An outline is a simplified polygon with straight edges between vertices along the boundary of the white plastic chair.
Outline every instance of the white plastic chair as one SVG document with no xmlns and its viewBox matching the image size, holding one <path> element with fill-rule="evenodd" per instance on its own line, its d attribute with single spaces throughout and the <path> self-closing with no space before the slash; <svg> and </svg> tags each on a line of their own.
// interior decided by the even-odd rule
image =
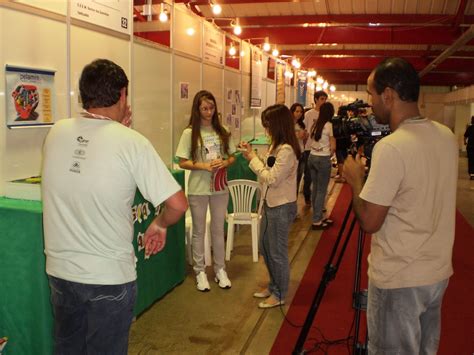
<svg viewBox="0 0 474 355">
<path fill-rule="evenodd" d="M 229 191 L 233 206 L 233 212 L 227 214 L 227 220 L 228 226 L 226 248 L 226 260 L 230 260 L 230 256 L 233 248 L 234 236 L 234 228 L 236 224 L 238 225 L 247 224 L 251 225 L 252 245 L 253 262 L 258 262 L 258 240 L 260 216 L 260 207 L 258 212 L 253 212 L 252 208 L 254 199 L 258 191 L 258 197 L 260 194 L 260 186 L 258 182 L 244 179 L 230 180 L 228 184 Z"/>
</svg>

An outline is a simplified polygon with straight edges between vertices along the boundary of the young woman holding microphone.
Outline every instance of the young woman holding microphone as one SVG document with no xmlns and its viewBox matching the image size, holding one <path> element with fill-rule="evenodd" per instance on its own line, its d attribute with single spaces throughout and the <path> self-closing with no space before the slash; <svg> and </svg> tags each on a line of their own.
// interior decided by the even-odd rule
<svg viewBox="0 0 474 355">
<path fill-rule="evenodd" d="M 271 308 L 284 304 L 289 284 L 288 237 L 290 227 L 296 215 L 297 210 L 296 199 L 296 178 L 298 163 L 301 154 L 294 127 L 294 122 L 291 112 L 286 106 L 278 104 L 266 108 L 261 115 L 262 125 L 266 130 L 271 139 L 271 144 L 264 163 L 259 159 L 248 143 L 243 142 L 239 145 L 243 150 L 243 155 L 249 162 L 250 169 L 257 175 L 258 179 L 263 185 L 264 210 L 261 226 L 261 235 L 259 248 L 269 272 L 270 280 L 267 288 L 253 294 L 255 298 L 267 298 L 257 306 L 261 308 Z"/>
</svg>

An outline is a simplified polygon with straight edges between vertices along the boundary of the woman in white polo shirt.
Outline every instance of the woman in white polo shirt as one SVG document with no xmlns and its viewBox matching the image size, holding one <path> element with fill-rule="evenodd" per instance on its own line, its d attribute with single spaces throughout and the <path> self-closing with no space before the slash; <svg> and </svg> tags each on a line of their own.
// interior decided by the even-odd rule
<svg viewBox="0 0 474 355">
<path fill-rule="evenodd" d="M 332 124 L 330 120 L 334 115 L 334 106 L 330 103 L 326 101 L 320 108 L 318 120 L 314 122 L 313 127 L 311 127 L 310 136 L 313 140 L 311 147 L 310 155 L 308 159 L 308 163 L 311 174 L 313 186 L 312 193 L 312 205 L 313 209 L 312 230 L 319 230 L 328 228 L 333 222 L 333 221 L 324 217 L 323 209 L 330 177 L 331 169 L 331 157 L 334 153 L 336 144 L 333 134 Z"/>
</svg>

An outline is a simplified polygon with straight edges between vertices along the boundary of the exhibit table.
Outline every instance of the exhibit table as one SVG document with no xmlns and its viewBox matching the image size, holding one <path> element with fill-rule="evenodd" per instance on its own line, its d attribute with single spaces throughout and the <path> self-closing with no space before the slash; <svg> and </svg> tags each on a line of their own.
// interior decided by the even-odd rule
<svg viewBox="0 0 474 355">
<path fill-rule="evenodd" d="M 45 262 L 42 221 L 42 205 L 40 201 L 19 200 L 0 197 L 0 338 L 8 336 L 8 342 L 1 355 L 16 354 L 52 354 L 53 346 L 53 321 L 52 310 L 49 298 L 50 292 L 45 267 Z M 185 276 L 185 259 L 184 218 L 168 229 L 167 241 L 164 250 L 146 260 L 140 243 L 144 232 L 155 214 L 154 208 L 137 192 L 132 211 L 135 221 L 133 242 L 137 258 L 138 296 L 134 313 L 138 315 L 175 286 L 183 281 Z M 173 176 L 184 187 L 184 171 L 172 171 Z"/>
</svg>

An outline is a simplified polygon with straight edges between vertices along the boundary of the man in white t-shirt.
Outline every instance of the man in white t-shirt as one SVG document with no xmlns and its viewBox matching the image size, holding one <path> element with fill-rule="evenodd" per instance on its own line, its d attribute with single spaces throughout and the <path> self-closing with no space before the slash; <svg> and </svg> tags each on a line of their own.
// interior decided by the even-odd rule
<svg viewBox="0 0 474 355">
<path fill-rule="evenodd" d="M 417 104 L 420 84 L 417 72 L 406 60 L 399 58 L 384 59 L 373 71 L 368 78 L 368 92 L 377 122 L 389 125 L 393 133 L 380 140 L 374 147 L 370 172 L 364 185 L 364 166 L 359 158 L 348 157 L 344 165 L 344 174 L 353 191 L 353 208 L 363 230 L 373 234 L 369 259 L 369 283 L 367 315 L 369 338 L 369 354 L 436 354 L 439 343 L 442 299 L 452 272 L 452 251 L 455 229 L 455 212 L 458 165 L 458 148 L 455 137 L 447 127 L 421 116 Z"/>
<path fill-rule="evenodd" d="M 81 76 L 79 86 L 84 111 L 82 117 L 61 120 L 52 127 L 45 141 L 42 174 L 43 219 L 45 241 L 46 269 L 49 279 L 55 322 L 55 354 L 79 354 L 94 353 L 127 354 L 129 329 L 131 324 L 136 295 L 136 260 L 132 243 L 133 237 L 132 205 L 137 187 L 145 198 L 157 207 L 164 202 L 164 207 L 147 229 L 144 238 L 146 255 L 155 254 L 165 246 L 167 227 L 177 222 L 187 209 L 187 202 L 184 194 L 149 141 L 142 135 L 126 126 L 130 121 L 131 112 L 127 102 L 128 79 L 122 68 L 111 61 L 98 59 L 85 67 Z"/>
<path fill-rule="evenodd" d="M 305 132 L 304 149 L 302 152 L 302 158 L 307 162 L 310 154 L 311 148 L 313 141 L 310 135 L 313 126 L 317 120 L 319 116 L 319 112 L 321 105 L 325 103 L 328 98 L 328 94 L 321 90 L 314 93 L 314 107 L 306 112 L 304 118 Z M 307 205 L 311 205 L 311 185 L 312 181 L 311 174 L 308 164 L 306 163 L 306 167 L 304 172 L 303 185 L 303 194 Z"/>
</svg>

